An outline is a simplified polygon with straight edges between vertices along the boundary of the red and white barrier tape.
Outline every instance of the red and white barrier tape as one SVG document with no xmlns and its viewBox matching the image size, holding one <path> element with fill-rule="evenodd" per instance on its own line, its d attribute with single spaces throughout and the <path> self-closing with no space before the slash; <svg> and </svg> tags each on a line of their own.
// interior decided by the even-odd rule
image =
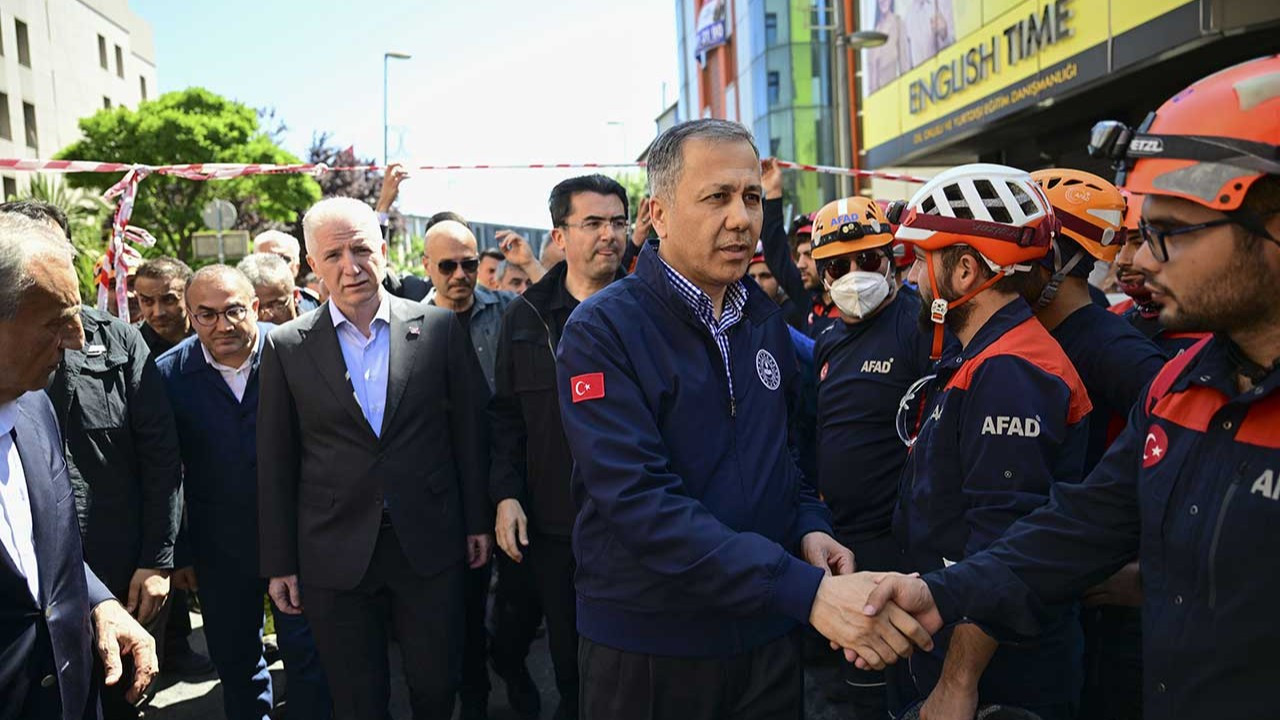
<svg viewBox="0 0 1280 720">
<path fill-rule="evenodd" d="M 126 173 L 103 194 L 106 200 L 118 199 L 106 257 L 106 266 L 112 268 L 112 273 L 99 272 L 99 308 L 105 310 L 107 305 L 106 282 L 115 281 L 117 315 L 129 322 L 127 290 L 127 265 L 138 253 L 125 245 L 125 241 L 145 247 L 154 246 L 155 240 L 146 230 L 129 226 L 139 183 L 150 174 L 168 175 L 193 180 L 227 179 L 254 175 L 299 173 L 318 174 L 326 172 L 351 171 L 375 172 L 385 170 L 382 166 L 329 167 L 322 163 L 277 165 L 270 164 L 192 163 L 154 166 L 135 164 L 66 160 L 0 158 L 0 169 L 41 172 Z M 618 163 L 567 163 L 426 165 L 405 167 L 409 170 L 430 171 L 561 169 L 643 168 L 646 164 L 639 162 Z M 829 166 L 804 164 L 778 160 L 779 167 L 807 172 L 875 178 L 924 184 L 928 179 L 907 175 Z"/>
</svg>

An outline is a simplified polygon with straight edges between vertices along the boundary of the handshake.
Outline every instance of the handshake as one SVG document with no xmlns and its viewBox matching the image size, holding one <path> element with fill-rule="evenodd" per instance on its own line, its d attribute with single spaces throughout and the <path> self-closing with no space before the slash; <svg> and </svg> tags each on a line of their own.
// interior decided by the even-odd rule
<svg viewBox="0 0 1280 720">
<path fill-rule="evenodd" d="M 927 584 L 917 576 L 894 573 L 855 572 L 852 553 L 825 534 L 811 533 L 801 542 L 805 561 L 829 571 L 818 587 L 809 618 L 811 625 L 830 641 L 833 649 L 843 649 L 846 659 L 863 669 L 880 669 L 910 656 L 916 646 L 929 652 L 933 646 L 931 636 L 941 629 L 943 622 Z"/>
</svg>

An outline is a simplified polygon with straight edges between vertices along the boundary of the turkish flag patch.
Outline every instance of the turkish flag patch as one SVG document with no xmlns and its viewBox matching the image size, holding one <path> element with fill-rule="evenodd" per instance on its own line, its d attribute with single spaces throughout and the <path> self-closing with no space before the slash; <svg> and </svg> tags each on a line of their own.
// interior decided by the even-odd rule
<svg viewBox="0 0 1280 720">
<path fill-rule="evenodd" d="M 1151 468 L 1160 462 L 1168 452 L 1169 442 L 1167 435 L 1163 428 L 1158 424 L 1153 423 L 1145 440 L 1142 461 L 1143 468 Z"/>
<path fill-rule="evenodd" d="M 604 374 L 599 372 L 573 376 L 571 380 L 571 390 L 573 403 L 605 397 L 605 389 Z"/>
</svg>

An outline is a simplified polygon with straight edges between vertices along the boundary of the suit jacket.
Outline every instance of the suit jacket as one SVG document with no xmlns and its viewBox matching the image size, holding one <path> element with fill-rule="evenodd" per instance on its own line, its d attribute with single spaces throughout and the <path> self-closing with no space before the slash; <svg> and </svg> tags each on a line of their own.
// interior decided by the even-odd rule
<svg viewBox="0 0 1280 720">
<path fill-rule="evenodd" d="M 33 540 L 39 576 L 39 598 L 34 599 L 7 552 L 0 551 L 0 719 L 29 718 L 72 720 L 97 717 L 97 692 L 91 679 L 93 636 L 90 619 L 91 608 L 113 596 L 84 563 L 74 498 L 53 408 L 44 392 L 29 392 L 18 399 L 19 419 L 15 427 L 16 445 L 26 478 L 33 519 Z"/>
<path fill-rule="evenodd" d="M 257 440 L 256 435 L 260 353 L 253 357 L 243 398 L 238 401 L 218 371 L 207 363 L 198 338 L 191 336 L 158 359 L 157 366 L 173 405 L 184 470 L 184 486 L 188 524 L 184 548 L 189 548 L 195 561 L 203 565 L 214 563 L 256 576 L 258 564 Z M 275 326 L 266 322 L 257 324 L 261 342 Z"/>
<path fill-rule="evenodd" d="M 136 568 L 171 569 L 179 512 L 180 461 L 172 411 L 162 383 L 140 331 L 96 308 L 82 308 L 81 314 L 86 338 L 84 350 L 68 350 L 47 389 L 65 441 L 65 456 L 75 497 L 87 562 L 113 593 L 124 597 Z"/>
<path fill-rule="evenodd" d="M 338 590 L 354 588 L 366 573 L 378 535 L 385 502 L 405 555 L 414 570 L 425 577 L 463 562 L 466 534 L 492 533 L 492 515 L 485 490 L 483 411 L 488 392 L 462 326 L 452 312 L 383 294 L 390 306 L 389 367 L 384 419 L 380 437 L 369 427 L 355 397 L 327 304 L 270 332 L 261 358 L 258 421 L 258 461 L 261 570 L 266 577 L 300 574 L 307 583 Z"/>
</svg>

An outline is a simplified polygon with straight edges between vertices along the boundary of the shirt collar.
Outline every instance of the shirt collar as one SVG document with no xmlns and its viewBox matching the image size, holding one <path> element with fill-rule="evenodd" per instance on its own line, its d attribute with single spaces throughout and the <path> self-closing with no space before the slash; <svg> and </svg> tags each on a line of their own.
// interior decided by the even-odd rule
<svg viewBox="0 0 1280 720">
<path fill-rule="evenodd" d="M 663 267 L 669 281 L 684 301 L 698 314 L 709 313 L 713 314 L 714 304 L 709 295 L 702 290 L 667 263 L 660 255 L 656 255 Z M 741 315 L 746 303 L 747 292 L 743 282 L 739 280 L 726 288 L 721 315 L 721 322 Z"/>
<path fill-rule="evenodd" d="M 390 304 L 387 300 L 387 294 L 379 290 L 379 305 L 372 322 L 371 326 L 379 320 L 389 325 L 390 323 Z M 335 328 L 339 327 L 344 323 L 355 325 L 348 319 L 331 299 L 329 302 L 329 310 L 332 322 Z"/>
<path fill-rule="evenodd" d="M 263 331 L 259 327 L 254 349 L 241 365 L 235 368 L 222 364 L 216 361 L 202 342 L 197 341 L 205 360 L 209 365 L 219 370 L 230 370 L 238 373 L 248 370 L 256 357 L 260 353 L 263 341 Z"/>
<path fill-rule="evenodd" d="M 16 399 L 0 405 L 0 436 L 9 434 L 16 425 L 19 411 L 18 406 L 18 402 Z"/>
</svg>

